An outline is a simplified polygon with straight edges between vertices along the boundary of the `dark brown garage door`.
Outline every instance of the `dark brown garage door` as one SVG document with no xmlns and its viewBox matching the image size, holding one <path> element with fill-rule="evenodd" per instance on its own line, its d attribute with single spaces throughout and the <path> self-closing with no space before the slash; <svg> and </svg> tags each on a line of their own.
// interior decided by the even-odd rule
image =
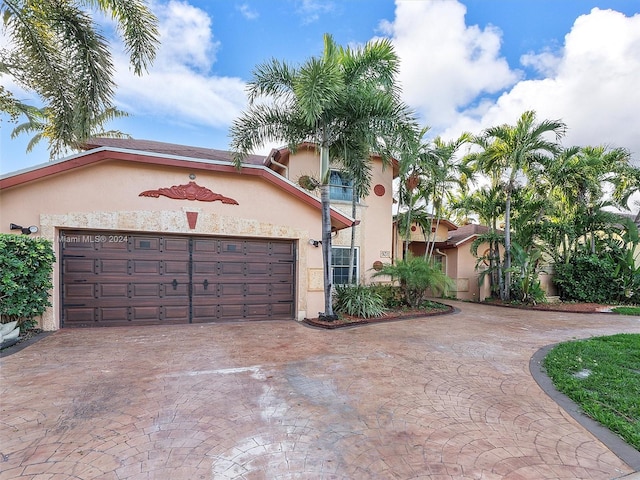
<svg viewBox="0 0 640 480">
<path fill-rule="evenodd" d="M 294 287 L 295 249 L 293 241 L 199 237 L 102 232 L 67 231 L 61 234 L 62 327 L 69 327 L 194 323 L 236 320 L 289 319 L 294 317 Z"/>
</svg>

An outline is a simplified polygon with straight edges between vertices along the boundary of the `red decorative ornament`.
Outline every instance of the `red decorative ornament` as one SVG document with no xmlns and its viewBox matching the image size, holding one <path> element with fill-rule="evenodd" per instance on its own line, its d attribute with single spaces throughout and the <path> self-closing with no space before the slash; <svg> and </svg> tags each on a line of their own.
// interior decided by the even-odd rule
<svg viewBox="0 0 640 480">
<path fill-rule="evenodd" d="M 198 185 L 192 181 L 185 185 L 173 186 L 169 188 L 160 188 L 156 190 L 149 190 L 141 192 L 139 196 L 153 197 L 157 198 L 162 195 L 172 199 L 209 202 L 220 201 L 225 204 L 239 205 L 237 201 L 233 199 L 213 192 L 209 189 Z"/>
<path fill-rule="evenodd" d="M 186 212 L 187 219 L 189 227 L 192 230 L 196 228 L 196 225 L 198 216 L 198 212 Z"/>
<path fill-rule="evenodd" d="M 374 193 L 380 197 L 385 195 L 386 190 L 384 186 L 380 184 L 378 184 L 374 186 Z"/>
</svg>

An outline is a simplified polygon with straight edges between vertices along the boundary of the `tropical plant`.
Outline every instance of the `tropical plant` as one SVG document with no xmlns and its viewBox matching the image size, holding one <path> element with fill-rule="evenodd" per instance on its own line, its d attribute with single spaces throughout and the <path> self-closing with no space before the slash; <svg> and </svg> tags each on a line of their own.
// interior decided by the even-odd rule
<svg viewBox="0 0 640 480">
<path fill-rule="evenodd" d="M 402 260 L 398 260 L 395 264 L 385 264 L 382 269 L 374 273 L 372 277 L 388 276 L 394 281 L 398 281 L 405 300 L 408 305 L 414 308 L 418 307 L 422 304 L 426 297 L 428 289 L 435 294 L 447 295 L 455 286 L 452 280 L 442 272 L 440 266 L 421 257 L 415 257 L 410 254 L 407 258 Z"/>
<path fill-rule="evenodd" d="M 564 134 L 566 127 L 564 123 L 558 120 L 544 120 L 536 123 L 536 114 L 532 110 L 522 113 L 515 126 L 505 125 L 487 128 L 475 141 L 476 145 L 481 148 L 480 152 L 468 156 L 467 162 L 474 163 L 477 170 L 489 172 L 493 180 L 493 185 L 500 184 L 505 192 L 504 265 L 504 286 L 500 294 L 503 300 L 508 300 L 510 296 L 512 254 L 511 249 L 511 206 L 513 193 L 517 186 L 520 178 L 532 170 L 549 163 L 549 156 L 553 156 L 560 152 L 559 140 Z M 545 138 L 550 134 L 554 136 L 553 141 Z"/>
<path fill-rule="evenodd" d="M 8 75 L 22 88 L 35 92 L 44 104 L 42 116 L 34 114 L 32 105 L 24 104 L 5 88 L 0 88 L 0 109 L 15 119 L 25 114 L 29 122 L 43 122 L 37 128 L 48 141 L 50 154 L 54 157 L 68 149 L 75 149 L 96 131 L 102 129 L 106 113 L 112 110 L 115 85 L 113 78 L 114 68 L 107 41 L 98 30 L 88 10 L 96 8 L 114 19 L 124 41 L 135 74 L 140 75 L 148 69 L 154 59 L 158 43 L 157 20 L 142 0 L 1 0 L 0 7 L 4 31 L 9 38 L 9 47 L 0 51 L 0 73 Z"/>
<path fill-rule="evenodd" d="M 541 266 L 542 254 L 541 250 L 534 248 L 528 251 L 521 247 L 517 242 L 512 243 L 513 263 L 513 272 L 514 276 L 512 280 L 511 292 L 516 294 L 515 299 L 524 303 L 531 303 L 535 304 L 543 301 L 545 297 L 545 293 L 540 286 L 539 274 Z"/>
<path fill-rule="evenodd" d="M 385 312 L 383 299 L 376 291 L 368 286 L 362 285 L 336 285 L 335 290 L 334 303 L 335 311 L 338 312 L 362 318 L 368 318 L 381 316 Z"/>
<path fill-rule="evenodd" d="M 294 67 L 275 59 L 258 67 L 248 85 L 249 107 L 231 126 L 231 146 L 236 164 L 240 169 L 243 157 L 270 140 L 286 142 L 291 150 L 295 151 L 301 142 L 310 141 L 317 145 L 320 152 L 320 191 L 322 207 L 322 242 L 325 308 L 324 317 L 333 318 L 331 266 L 330 173 L 330 159 L 339 157 L 351 144 L 367 145 L 369 152 L 375 152 L 388 161 L 401 133 L 413 130 L 413 120 L 407 107 L 401 101 L 395 78 L 398 68 L 398 59 L 389 40 L 372 41 L 361 48 L 354 49 L 339 47 L 327 33 L 324 37 L 324 51 L 322 57 L 311 57 L 300 67 Z"/>
</svg>

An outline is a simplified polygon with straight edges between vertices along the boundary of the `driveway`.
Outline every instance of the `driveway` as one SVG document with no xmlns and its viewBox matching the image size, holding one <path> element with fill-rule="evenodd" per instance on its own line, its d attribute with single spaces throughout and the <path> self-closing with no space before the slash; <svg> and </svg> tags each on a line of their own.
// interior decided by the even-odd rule
<svg viewBox="0 0 640 480">
<path fill-rule="evenodd" d="M 460 311 L 456 314 L 330 331 L 313 329 L 292 321 L 62 330 L 0 361 L 0 479 L 291 479 L 609 479 L 621 477 L 634 470 L 565 412 L 537 385 L 528 368 L 532 355 L 543 346 L 565 340 L 625 332 L 640 333 L 640 318 L 605 314 L 574 314 L 528 311 L 452 302 Z"/>
</svg>

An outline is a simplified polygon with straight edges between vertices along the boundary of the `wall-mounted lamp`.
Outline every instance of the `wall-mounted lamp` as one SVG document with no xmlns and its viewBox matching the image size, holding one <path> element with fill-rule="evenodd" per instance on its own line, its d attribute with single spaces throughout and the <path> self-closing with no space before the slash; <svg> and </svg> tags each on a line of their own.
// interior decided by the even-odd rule
<svg viewBox="0 0 640 480">
<path fill-rule="evenodd" d="M 38 227 L 33 225 L 28 227 L 23 227 L 19 225 L 12 223 L 10 225 L 10 229 L 13 230 L 21 230 L 22 234 L 28 235 L 33 233 L 37 233 L 39 231 Z"/>
<path fill-rule="evenodd" d="M 320 247 L 318 246 L 322 244 L 322 241 L 310 239 L 308 243 L 311 245 L 315 247 Z"/>
</svg>

